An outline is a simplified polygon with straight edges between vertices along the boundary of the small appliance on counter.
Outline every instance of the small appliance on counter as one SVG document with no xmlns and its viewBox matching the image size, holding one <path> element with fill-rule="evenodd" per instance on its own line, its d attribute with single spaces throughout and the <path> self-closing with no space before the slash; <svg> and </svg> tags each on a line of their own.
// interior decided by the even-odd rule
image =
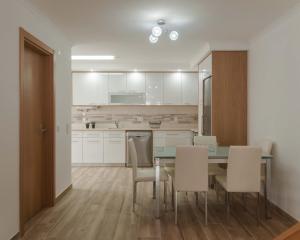
<svg viewBox="0 0 300 240">
<path fill-rule="evenodd" d="M 152 120 L 148 122 L 150 123 L 149 124 L 150 128 L 157 129 L 159 129 L 161 125 L 161 121 L 159 120 Z"/>
</svg>

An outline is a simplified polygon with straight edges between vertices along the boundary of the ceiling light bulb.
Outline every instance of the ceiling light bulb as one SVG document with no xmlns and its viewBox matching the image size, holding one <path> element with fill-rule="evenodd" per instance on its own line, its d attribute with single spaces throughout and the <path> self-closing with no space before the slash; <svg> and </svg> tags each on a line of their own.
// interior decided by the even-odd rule
<svg viewBox="0 0 300 240">
<path fill-rule="evenodd" d="M 158 39 L 158 37 L 156 37 L 151 34 L 149 37 L 149 41 L 154 44 L 155 43 L 157 43 Z"/>
<path fill-rule="evenodd" d="M 176 41 L 177 40 L 179 35 L 177 31 L 171 31 L 169 35 L 169 37 L 172 41 Z"/>
<path fill-rule="evenodd" d="M 159 37 L 162 33 L 162 28 L 158 26 L 154 26 L 152 29 L 152 35 L 156 37 Z"/>
</svg>

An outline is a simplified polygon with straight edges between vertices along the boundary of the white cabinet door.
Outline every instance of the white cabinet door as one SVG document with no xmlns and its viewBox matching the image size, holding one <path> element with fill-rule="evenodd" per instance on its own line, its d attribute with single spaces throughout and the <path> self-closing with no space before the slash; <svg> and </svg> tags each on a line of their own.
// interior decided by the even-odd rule
<svg viewBox="0 0 300 240">
<path fill-rule="evenodd" d="M 132 73 L 127 73 L 127 91 L 132 92 L 145 92 L 145 73 L 138 72 L 134 72 Z"/>
<path fill-rule="evenodd" d="M 104 163 L 118 163 L 125 164 L 125 142 L 124 140 L 119 138 L 115 138 L 111 137 L 112 138 L 104 138 Z"/>
<path fill-rule="evenodd" d="M 102 73 L 97 73 L 92 72 L 88 73 L 73 73 L 73 105 L 94 105 L 107 104 L 108 98 L 108 74 Z"/>
<path fill-rule="evenodd" d="M 98 138 L 83 138 L 83 162 L 86 163 L 99 163 L 99 149 L 98 151 L 99 142 Z"/>
<path fill-rule="evenodd" d="M 198 103 L 198 73 L 183 73 L 181 74 L 182 88 L 182 104 L 187 105 L 197 105 Z"/>
<path fill-rule="evenodd" d="M 163 102 L 163 84 L 164 74 L 162 73 L 146 73 L 146 104 L 150 104 L 148 105 L 155 104 L 162 104 Z"/>
<path fill-rule="evenodd" d="M 126 81 L 126 74 L 124 73 L 109 73 L 109 92 L 125 92 L 127 90 Z"/>
<path fill-rule="evenodd" d="M 165 73 L 164 76 L 164 88 L 163 86 L 164 92 L 164 104 L 171 104 L 180 105 L 182 101 L 181 96 L 181 73 L 176 73 L 178 72 L 174 73 Z"/>
<path fill-rule="evenodd" d="M 83 155 L 82 148 L 83 150 L 82 142 L 82 138 L 80 137 L 72 137 L 72 147 L 71 145 L 72 150 L 72 154 L 71 159 L 72 157 L 72 163 L 82 163 L 83 161 Z"/>
<path fill-rule="evenodd" d="M 83 162 L 86 163 L 103 163 L 103 132 L 99 131 L 89 131 L 83 133 Z"/>
</svg>

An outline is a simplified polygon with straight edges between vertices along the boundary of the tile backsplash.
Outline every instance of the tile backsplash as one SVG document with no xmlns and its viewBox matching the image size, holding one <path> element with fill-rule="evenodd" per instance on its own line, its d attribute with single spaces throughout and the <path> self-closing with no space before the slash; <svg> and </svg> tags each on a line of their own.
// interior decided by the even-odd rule
<svg viewBox="0 0 300 240">
<path fill-rule="evenodd" d="M 149 121 L 154 121 L 161 122 L 160 128 L 197 128 L 198 118 L 198 108 L 194 106 L 130 106 L 126 105 L 122 106 L 108 106 L 72 106 L 72 124 L 73 128 L 84 128 L 84 124 L 87 122 L 96 122 L 96 128 L 105 128 L 114 127 L 116 121 L 118 122 L 120 128 L 149 128 Z"/>
</svg>

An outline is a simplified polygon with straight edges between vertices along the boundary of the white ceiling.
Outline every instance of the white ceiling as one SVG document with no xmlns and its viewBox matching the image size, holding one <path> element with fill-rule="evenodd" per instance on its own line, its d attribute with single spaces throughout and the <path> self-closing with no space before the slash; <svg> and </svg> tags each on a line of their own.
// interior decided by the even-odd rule
<svg viewBox="0 0 300 240">
<path fill-rule="evenodd" d="M 118 58 L 114 61 L 88 62 L 77 61 L 73 63 L 73 70 L 88 70 L 92 68 L 102 70 L 131 70 L 135 68 L 143 70 L 158 70 L 191 69 L 192 63 L 197 57 L 206 43 L 212 41 L 225 42 L 229 41 L 246 43 L 269 24 L 295 5 L 300 0 L 50 0 L 26 0 L 38 8 L 40 12 L 48 16 L 66 35 L 73 43 L 72 55 L 114 55 Z M 180 34 L 178 41 L 172 43 L 166 36 L 162 36 L 157 44 L 150 44 L 148 38 L 152 27 L 158 18 L 165 18 L 168 28 L 177 30 Z"/>
</svg>

